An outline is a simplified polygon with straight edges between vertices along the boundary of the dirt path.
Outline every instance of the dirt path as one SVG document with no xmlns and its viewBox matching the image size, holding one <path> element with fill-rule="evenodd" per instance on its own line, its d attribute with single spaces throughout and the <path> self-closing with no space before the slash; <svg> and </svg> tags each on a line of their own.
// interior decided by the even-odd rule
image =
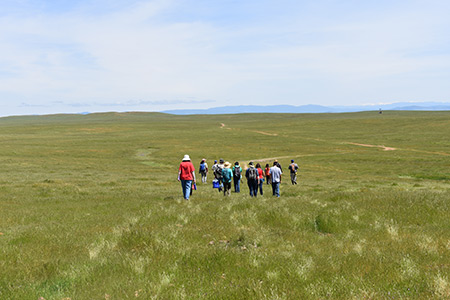
<svg viewBox="0 0 450 300">
<path fill-rule="evenodd" d="M 258 131 L 250 130 L 248 131 L 254 132 L 260 134 L 271 136 L 278 136 L 278 134 L 274 133 L 270 133 L 262 131 Z M 229 127 L 228 128 L 226 124 L 222 123 L 220 125 L 221 130 L 222 129 L 226 129 L 230 130 L 233 129 Z"/>
<path fill-rule="evenodd" d="M 449 153 L 439 152 L 434 152 L 422 150 L 410 149 L 404 149 L 404 150 L 416 152 L 430 154 L 432 154 L 446 156 L 450 156 L 450 154 Z"/>
<path fill-rule="evenodd" d="M 409 151 L 422 153 L 429 154 L 445 156 L 450 156 L 450 154 L 449 153 L 439 152 L 435 152 L 423 150 L 411 149 L 406 148 L 406 149 L 395 148 L 391 147 L 387 147 L 383 145 L 376 145 L 362 144 L 349 142 L 345 142 L 345 144 L 349 144 L 358 146 L 369 147 L 375 147 L 383 149 L 385 151 L 400 150 L 405 151 Z"/>
<path fill-rule="evenodd" d="M 391 147 L 387 147 L 383 145 L 378 145 L 362 144 L 350 142 L 344 142 L 344 144 L 349 144 L 358 146 L 367 147 L 381 148 L 382 149 L 385 151 L 389 151 L 398 150 L 395 148 Z"/>
<path fill-rule="evenodd" d="M 275 133 L 271 133 L 260 131 L 251 131 L 253 132 L 265 135 L 272 136 L 277 136 L 279 135 Z"/>
</svg>

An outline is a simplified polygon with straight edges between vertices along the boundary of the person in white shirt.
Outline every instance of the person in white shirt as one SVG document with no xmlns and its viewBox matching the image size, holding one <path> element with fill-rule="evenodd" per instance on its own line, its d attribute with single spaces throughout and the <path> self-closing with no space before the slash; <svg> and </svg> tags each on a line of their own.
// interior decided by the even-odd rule
<svg viewBox="0 0 450 300">
<path fill-rule="evenodd" d="M 272 183 L 272 187 L 273 195 L 279 197 L 280 197 L 280 185 L 282 172 L 280 168 L 277 166 L 277 162 L 273 162 L 273 167 L 271 167 L 269 173 L 271 177 Z"/>
</svg>

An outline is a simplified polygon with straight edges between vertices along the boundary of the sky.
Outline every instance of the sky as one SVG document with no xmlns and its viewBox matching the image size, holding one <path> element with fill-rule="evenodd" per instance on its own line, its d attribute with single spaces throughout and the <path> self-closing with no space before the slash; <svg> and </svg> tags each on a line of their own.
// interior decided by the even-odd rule
<svg viewBox="0 0 450 300">
<path fill-rule="evenodd" d="M 352 0 L 35 0 L 2 0 L 0 8 L 0 116 L 40 114 L 119 111 L 159 111 L 177 109 L 194 109 L 236 105 L 357 105 L 403 102 L 450 102 L 450 0 L 380 0 L 374 1 Z"/>
</svg>

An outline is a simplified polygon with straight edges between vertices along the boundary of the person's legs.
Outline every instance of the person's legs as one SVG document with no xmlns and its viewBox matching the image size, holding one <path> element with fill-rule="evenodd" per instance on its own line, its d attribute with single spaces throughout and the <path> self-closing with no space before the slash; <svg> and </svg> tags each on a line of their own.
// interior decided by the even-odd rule
<svg viewBox="0 0 450 300">
<path fill-rule="evenodd" d="M 278 183 L 275 183 L 275 193 L 277 197 L 280 197 L 280 182 L 276 182 Z"/>
<path fill-rule="evenodd" d="M 192 180 L 185 180 L 185 188 L 184 195 L 186 200 L 189 200 L 189 198 L 191 191 L 192 184 Z"/>
<path fill-rule="evenodd" d="M 276 194 L 276 183 L 272 182 L 272 186 L 273 196 L 277 195 Z"/>
<path fill-rule="evenodd" d="M 263 194 L 263 183 L 265 183 L 261 180 L 259 186 L 259 190 L 262 197 Z"/>
<path fill-rule="evenodd" d="M 226 190 L 226 195 L 229 196 L 230 196 L 231 192 L 231 182 L 227 182 L 226 184 L 225 182 Z"/>
<path fill-rule="evenodd" d="M 219 189 L 218 187 L 219 192 L 221 192 L 223 188 L 223 179 L 221 178 L 217 179 L 219 180 Z"/>
<path fill-rule="evenodd" d="M 183 198 L 186 199 L 186 182 L 185 180 L 181 180 L 182 191 L 183 193 Z"/>
<path fill-rule="evenodd" d="M 290 173 L 291 177 L 291 181 L 292 185 L 296 184 L 296 173 Z"/>
<path fill-rule="evenodd" d="M 253 189 L 253 194 L 256 198 L 257 195 L 258 189 L 258 184 L 257 180 L 254 180 L 252 185 Z"/>
</svg>

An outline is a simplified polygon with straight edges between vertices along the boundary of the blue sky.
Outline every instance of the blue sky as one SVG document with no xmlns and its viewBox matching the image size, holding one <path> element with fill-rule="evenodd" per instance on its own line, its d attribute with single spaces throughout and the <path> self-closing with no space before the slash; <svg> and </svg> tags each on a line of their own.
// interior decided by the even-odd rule
<svg viewBox="0 0 450 300">
<path fill-rule="evenodd" d="M 0 9 L 0 116 L 11 115 L 111 111 L 159 111 L 168 109 L 205 108 L 229 105 L 265 105 L 282 104 L 355 105 L 421 101 L 450 102 L 450 0 L 413 1 L 297 0 L 249 0 L 245 1 L 167 0 L 138 1 L 128 0 L 3 0 Z"/>
</svg>

